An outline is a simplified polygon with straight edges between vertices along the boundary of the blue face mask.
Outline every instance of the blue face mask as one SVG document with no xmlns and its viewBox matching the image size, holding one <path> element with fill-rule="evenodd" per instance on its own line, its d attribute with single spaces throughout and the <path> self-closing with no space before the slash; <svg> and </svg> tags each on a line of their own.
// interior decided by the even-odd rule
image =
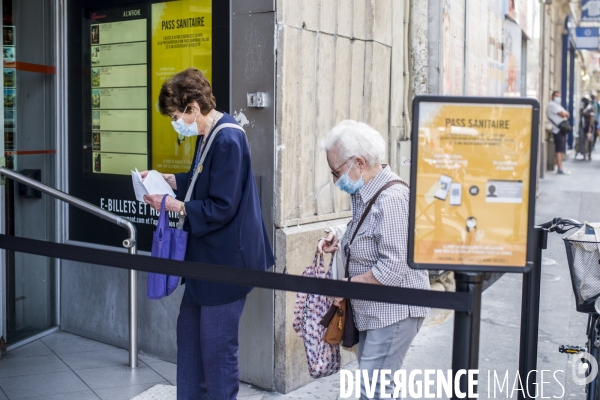
<svg viewBox="0 0 600 400">
<path fill-rule="evenodd" d="M 364 181 L 361 173 L 360 179 L 354 182 L 349 178 L 348 173 L 352 167 L 354 160 L 347 172 L 338 179 L 335 184 L 339 189 L 346 192 L 350 194 L 354 194 L 360 190 L 364 185 Z"/>
<path fill-rule="evenodd" d="M 173 121 L 171 122 L 174 129 L 180 136 L 189 137 L 198 136 L 199 134 L 197 125 L 195 121 L 188 125 L 183 119 L 184 114 L 187 109 L 187 105 L 182 115 L 177 121 Z"/>
</svg>

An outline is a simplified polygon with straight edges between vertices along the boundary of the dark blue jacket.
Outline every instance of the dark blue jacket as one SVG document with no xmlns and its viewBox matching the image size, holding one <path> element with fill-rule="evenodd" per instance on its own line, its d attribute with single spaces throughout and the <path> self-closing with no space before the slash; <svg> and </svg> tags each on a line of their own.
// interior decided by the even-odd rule
<svg viewBox="0 0 600 400">
<path fill-rule="evenodd" d="M 251 163 L 250 150 L 244 134 L 240 129 L 224 128 L 216 136 L 203 164 L 203 169 L 197 179 L 190 201 L 185 204 L 187 215 L 184 230 L 189 233 L 185 260 L 263 271 L 274 265 L 274 258 L 262 217 L 257 189 Z M 184 303 L 201 305 L 219 305 L 235 301 L 249 293 L 252 288 L 190 279 L 185 279 Z M 191 170 L 186 173 L 175 174 L 177 185 L 177 199 L 183 202 L 193 175 Z M 223 123 L 237 123 L 230 115 L 224 114 L 215 127 Z"/>
</svg>

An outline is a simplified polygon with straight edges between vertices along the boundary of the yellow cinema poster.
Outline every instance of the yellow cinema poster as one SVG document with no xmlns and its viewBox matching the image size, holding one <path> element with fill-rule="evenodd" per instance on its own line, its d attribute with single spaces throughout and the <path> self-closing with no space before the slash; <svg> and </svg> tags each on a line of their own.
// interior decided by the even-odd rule
<svg viewBox="0 0 600 400">
<path fill-rule="evenodd" d="M 199 68 L 212 83 L 212 0 L 181 0 L 152 4 L 152 99 L 154 103 L 157 101 L 162 83 L 169 77 L 178 72 L 190 67 Z M 152 168 L 165 173 L 175 173 L 189 170 L 193 158 L 196 139 L 177 135 L 172 126 L 169 118 L 161 115 L 155 106 L 152 111 Z"/>
<path fill-rule="evenodd" d="M 412 261 L 424 268 L 427 264 L 440 265 L 504 267 L 526 267 L 530 190 L 533 106 L 526 104 L 477 104 L 425 101 L 418 102 L 418 134 L 416 146 L 416 169 L 413 173 L 414 229 Z"/>
</svg>

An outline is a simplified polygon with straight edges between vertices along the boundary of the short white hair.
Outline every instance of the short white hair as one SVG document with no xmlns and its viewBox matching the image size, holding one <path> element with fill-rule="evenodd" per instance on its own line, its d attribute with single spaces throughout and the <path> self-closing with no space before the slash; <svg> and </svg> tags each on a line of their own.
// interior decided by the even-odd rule
<svg viewBox="0 0 600 400">
<path fill-rule="evenodd" d="M 328 152 L 335 148 L 340 159 L 345 161 L 359 156 L 365 159 L 369 166 L 385 162 L 385 141 L 379 132 L 367 124 L 351 120 L 344 120 L 329 131 L 322 143 L 322 148 Z"/>
</svg>

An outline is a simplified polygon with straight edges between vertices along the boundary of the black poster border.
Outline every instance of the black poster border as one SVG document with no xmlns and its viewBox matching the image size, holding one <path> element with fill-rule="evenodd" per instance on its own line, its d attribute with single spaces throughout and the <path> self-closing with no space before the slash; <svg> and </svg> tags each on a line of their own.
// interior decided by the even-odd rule
<svg viewBox="0 0 600 400">
<path fill-rule="evenodd" d="M 415 97 L 412 104 L 413 108 L 412 118 L 411 147 L 411 170 L 410 174 L 411 184 L 409 209 L 408 246 L 408 263 L 410 267 L 415 269 L 448 270 L 468 272 L 497 272 L 526 273 L 533 269 L 536 245 L 534 232 L 536 180 L 538 158 L 539 124 L 540 106 L 537 100 L 530 98 L 503 98 L 485 97 L 420 95 Z M 418 263 L 414 261 L 416 201 L 417 193 L 416 189 L 419 145 L 418 136 L 420 102 L 444 103 L 449 104 L 455 103 L 470 104 L 523 105 L 532 107 L 531 148 L 529 183 L 528 216 L 526 266 L 500 266 L 464 265 L 429 263 Z"/>
<path fill-rule="evenodd" d="M 148 168 L 152 165 L 151 137 L 152 133 L 152 112 L 155 102 L 151 94 L 151 70 L 152 66 L 151 49 L 151 4 L 168 2 L 164 0 L 131 1 L 113 0 L 68 0 L 67 8 L 68 96 L 67 110 L 68 132 L 68 162 L 67 169 L 69 193 L 99 207 L 101 198 L 136 202 L 130 176 L 109 174 L 93 174 L 91 123 L 91 66 L 90 62 L 91 50 L 91 12 L 127 8 L 144 8 L 147 14 L 148 24 L 147 56 L 148 78 Z M 212 49 L 213 89 L 219 110 L 229 112 L 230 98 L 230 3 L 212 0 Z M 69 207 L 68 220 L 68 240 L 114 247 L 122 247 L 122 241 L 126 235 L 123 229 L 73 207 Z M 146 224 L 135 224 L 138 232 L 138 248 L 143 251 L 150 251 L 155 226 Z M 84 137 L 87 131 L 90 135 L 89 139 Z M 148 213 L 147 217 L 156 218 Z M 116 215 L 125 215 L 117 211 Z"/>
</svg>

